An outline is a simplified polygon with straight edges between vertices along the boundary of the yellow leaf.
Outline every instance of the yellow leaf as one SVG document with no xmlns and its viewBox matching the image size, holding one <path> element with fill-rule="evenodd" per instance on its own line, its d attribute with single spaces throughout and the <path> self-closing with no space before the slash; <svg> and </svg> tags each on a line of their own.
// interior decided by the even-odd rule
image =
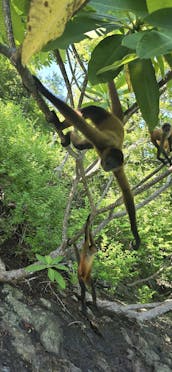
<svg viewBox="0 0 172 372">
<path fill-rule="evenodd" d="M 22 62 L 24 66 L 28 61 L 34 53 L 42 49 L 43 46 L 49 41 L 59 37 L 64 33 L 65 26 L 68 21 L 73 15 L 87 0 L 32 0 L 31 3 L 28 17 L 27 28 L 27 33 L 23 43 L 22 50 Z"/>
</svg>

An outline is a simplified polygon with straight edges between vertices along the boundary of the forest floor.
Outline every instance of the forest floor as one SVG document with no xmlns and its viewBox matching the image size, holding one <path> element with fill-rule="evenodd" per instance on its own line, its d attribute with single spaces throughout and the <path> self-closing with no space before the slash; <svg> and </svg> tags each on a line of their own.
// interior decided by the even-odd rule
<svg viewBox="0 0 172 372">
<path fill-rule="evenodd" d="M 81 311 L 76 289 L 70 288 L 64 291 L 58 291 L 55 285 L 49 283 L 44 273 L 40 272 L 33 277 L 13 285 L 1 284 L 0 289 L 0 372 L 69 372 L 92 372 L 96 371 L 117 372 L 172 372 L 172 312 L 151 321 L 143 322 L 129 319 L 123 315 L 117 315 L 101 309 L 96 310 L 89 306 L 88 313 L 88 318 L 84 317 Z M 11 250 L 7 246 L 1 250 L 1 257 L 4 261 L 8 269 L 17 268 L 19 261 L 13 254 L 13 246 L 11 242 Z"/>
</svg>

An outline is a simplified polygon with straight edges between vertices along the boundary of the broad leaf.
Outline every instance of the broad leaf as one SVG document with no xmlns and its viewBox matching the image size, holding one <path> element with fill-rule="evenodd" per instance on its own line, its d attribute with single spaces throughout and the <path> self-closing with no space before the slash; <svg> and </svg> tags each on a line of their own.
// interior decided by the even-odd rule
<svg viewBox="0 0 172 372">
<path fill-rule="evenodd" d="M 79 42 L 85 38 L 88 37 L 84 34 L 90 31 L 98 29 L 102 27 L 108 31 L 115 28 L 119 28 L 119 24 L 115 26 L 115 23 L 110 20 L 108 22 L 108 15 L 106 19 L 105 16 L 99 16 L 98 14 L 91 12 L 82 12 L 79 16 L 79 14 L 67 23 L 66 27 L 64 31 L 63 35 L 52 41 L 48 42 L 44 48 L 42 49 L 45 51 L 53 50 L 58 48 L 62 49 L 66 49 L 69 45 L 70 44 Z"/>
<path fill-rule="evenodd" d="M 158 27 L 168 29 L 172 29 L 172 7 L 171 7 L 169 8 L 161 9 L 154 12 L 145 18 L 144 17 L 144 22 L 148 23 L 156 27 Z M 171 6 L 172 6 L 172 2 L 171 1 Z"/>
<path fill-rule="evenodd" d="M 89 80 L 90 80 L 92 84 L 97 84 L 101 82 L 106 82 L 113 79 L 114 78 L 118 75 L 122 68 L 123 67 L 121 67 L 114 71 L 106 72 L 100 75 L 96 75 L 100 69 L 110 65 L 116 61 L 118 61 L 122 59 L 122 58 L 130 53 L 130 51 L 128 48 L 121 46 L 121 44 L 123 37 L 122 35 L 114 35 L 107 37 L 104 39 L 97 45 L 92 54 L 90 62 L 89 61 L 88 72 Z"/>
<path fill-rule="evenodd" d="M 171 7 L 172 3 L 171 0 L 148 0 L 146 1 L 147 5 L 147 6 L 149 13 L 151 13 L 159 9 L 163 8 L 167 8 Z"/>
<path fill-rule="evenodd" d="M 64 32 L 65 26 L 67 22 L 73 15 L 85 2 L 85 0 L 77 0 L 79 1 L 71 0 L 47 0 L 49 1 L 41 0 L 32 0 L 29 11 L 27 29 L 27 33 L 23 43 L 22 52 L 22 63 L 25 65 L 33 54 L 41 49 L 48 41 L 56 38 L 60 36 Z"/>
<path fill-rule="evenodd" d="M 149 58 L 163 54 L 166 54 L 172 51 L 172 31 L 171 33 L 167 32 L 160 32 L 153 30 L 148 33 L 145 33 L 138 43 L 137 46 L 136 51 L 137 55 L 141 58 Z"/>
<path fill-rule="evenodd" d="M 148 125 L 151 131 L 158 123 L 159 107 L 159 91 L 155 75 L 155 72 L 151 62 L 151 60 L 138 60 L 130 63 L 129 65 L 129 69 L 132 86 L 136 97 L 137 102 L 140 108 L 142 115 L 144 119 Z"/>
<path fill-rule="evenodd" d="M 90 1 L 89 5 L 93 5 L 93 6 L 96 10 L 97 8 L 100 9 L 104 4 L 104 7 L 108 7 L 108 9 L 112 11 L 117 10 L 127 11 L 131 11 L 139 15 L 145 15 L 147 12 L 148 14 L 146 0 L 106 0 L 105 2 L 101 0 L 93 0 L 91 1 Z"/>
<path fill-rule="evenodd" d="M 128 35 L 124 37 L 122 41 L 122 45 L 128 48 L 136 50 L 137 45 L 140 40 L 141 40 L 144 35 L 150 32 L 151 31 L 139 31 L 141 32 L 136 32 Z"/>
</svg>

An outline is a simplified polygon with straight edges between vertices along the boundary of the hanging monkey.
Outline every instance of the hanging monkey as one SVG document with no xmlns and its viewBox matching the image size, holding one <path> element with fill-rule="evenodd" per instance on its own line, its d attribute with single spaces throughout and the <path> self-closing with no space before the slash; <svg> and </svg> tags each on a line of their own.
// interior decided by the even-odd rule
<svg viewBox="0 0 172 372">
<path fill-rule="evenodd" d="M 92 295 L 93 304 L 96 306 L 96 292 L 94 287 L 94 283 L 91 277 L 91 273 L 93 264 L 94 257 L 97 251 L 97 248 L 93 239 L 92 233 L 91 230 L 91 215 L 89 215 L 86 222 L 85 229 L 85 238 L 80 255 L 79 255 L 77 246 L 74 244 L 75 251 L 77 259 L 78 265 L 78 278 L 81 290 L 81 296 L 82 310 L 85 315 L 86 313 L 86 299 L 85 301 L 86 286 L 90 286 Z"/>
<path fill-rule="evenodd" d="M 78 129 L 84 136 L 85 140 L 80 140 L 76 134 L 72 132 L 68 132 L 66 136 L 69 145 L 71 139 L 74 146 L 79 149 L 91 148 L 94 147 L 100 158 L 102 167 L 106 172 L 111 171 L 113 172 L 122 191 L 124 201 L 130 220 L 131 230 L 135 239 L 135 243 L 132 243 L 133 249 L 137 250 L 140 245 L 140 238 L 137 227 L 136 214 L 133 195 L 132 194 L 129 183 L 124 171 L 124 159 L 122 149 L 124 137 L 124 130 L 122 122 L 118 118 L 101 107 L 94 106 L 90 106 L 80 109 L 82 116 L 79 114 L 64 102 L 47 90 L 37 78 L 33 77 L 35 81 L 37 89 L 56 107 L 65 118 L 69 126 L 71 125 Z M 94 127 L 86 122 L 85 118 L 90 118 L 94 126 Z"/>
<path fill-rule="evenodd" d="M 169 163 L 169 165 L 172 165 L 172 160 L 169 156 L 169 154 L 172 150 L 172 126 L 168 123 L 164 123 L 161 128 L 155 128 L 151 134 L 151 140 L 154 145 L 157 149 L 157 159 L 161 161 L 164 165 L 165 164 Z M 164 158 L 162 156 L 163 154 Z"/>
</svg>

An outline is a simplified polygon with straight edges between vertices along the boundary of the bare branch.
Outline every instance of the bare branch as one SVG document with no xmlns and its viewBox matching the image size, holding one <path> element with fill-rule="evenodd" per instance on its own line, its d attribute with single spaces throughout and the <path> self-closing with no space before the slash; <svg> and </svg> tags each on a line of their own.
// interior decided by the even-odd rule
<svg viewBox="0 0 172 372">
<path fill-rule="evenodd" d="M 10 5 L 10 1 L 8 0 L 2 0 L 2 6 L 5 23 L 7 36 L 7 37 L 10 47 L 15 49 L 16 46 L 15 43 L 13 31 L 12 25 L 11 14 Z"/>
<path fill-rule="evenodd" d="M 87 69 L 84 64 L 78 53 L 74 44 L 72 44 L 72 48 L 74 55 L 76 58 L 79 64 L 85 75 L 87 75 Z"/>
<path fill-rule="evenodd" d="M 87 85 L 88 81 L 88 76 L 86 75 L 83 82 L 82 87 L 81 93 L 79 99 L 77 107 L 79 109 L 81 106 L 84 98 Z"/>
<path fill-rule="evenodd" d="M 61 71 L 61 73 L 65 82 L 68 94 L 69 100 L 70 100 L 70 104 L 73 108 L 74 106 L 73 94 L 72 91 L 70 81 L 69 81 L 65 66 L 61 57 L 60 53 L 58 49 L 56 49 L 55 51 L 54 49 L 54 54 L 58 64 Z"/>
<path fill-rule="evenodd" d="M 171 186 L 172 182 L 171 178 L 169 182 L 168 180 L 162 187 L 157 190 L 144 200 L 135 206 L 137 210 L 148 204 L 155 199 L 163 192 L 168 188 Z M 95 234 L 99 233 L 111 220 L 125 216 L 127 213 L 125 210 L 123 211 L 121 211 L 114 214 L 110 210 L 109 216 L 97 226 L 96 231 L 95 229 Z M 97 214 L 101 213 L 99 212 L 101 211 L 97 211 Z M 115 206 L 117 206 L 117 201 L 116 204 Z M 119 203 L 118 204 L 119 206 Z"/>
<path fill-rule="evenodd" d="M 77 169 L 77 164 L 76 166 L 76 177 L 73 181 L 73 183 L 69 196 L 65 212 L 63 221 L 62 236 L 62 245 L 66 244 L 67 240 L 67 234 L 68 222 L 71 209 L 71 205 L 78 185 L 80 176 L 79 175 Z"/>
<path fill-rule="evenodd" d="M 97 302 L 98 306 L 99 306 L 105 310 L 103 311 L 108 311 L 112 314 L 117 314 L 121 315 L 122 314 L 129 318 L 134 319 L 135 319 L 139 322 L 141 322 L 156 318 L 156 317 L 166 313 L 172 310 L 172 300 L 167 300 L 161 303 L 144 304 L 137 306 L 139 305 L 120 305 L 114 302 L 112 302 L 105 300 L 99 300 L 98 298 Z M 143 310 L 142 312 L 138 312 L 134 310 Z M 150 310 L 144 311 L 149 308 L 152 307 Z"/>
<path fill-rule="evenodd" d="M 84 187 L 86 193 L 90 204 L 91 209 L 91 213 L 94 214 L 96 213 L 96 208 L 91 194 L 89 189 L 85 175 L 85 171 L 84 170 L 82 157 L 80 156 L 77 161 L 78 165 L 78 170 L 80 174 Z"/>
<path fill-rule="evenodd" d="M 111 187 L 112 181 L 114 180 L 114 176 L 112 174 L 109 178 L 109 179 L 103 192 L 100 199 L 99 200 L 96 206 L 97 209 L 98 206 L 106 196 L 108 192 L 110 187 Z"/>
</svg>

